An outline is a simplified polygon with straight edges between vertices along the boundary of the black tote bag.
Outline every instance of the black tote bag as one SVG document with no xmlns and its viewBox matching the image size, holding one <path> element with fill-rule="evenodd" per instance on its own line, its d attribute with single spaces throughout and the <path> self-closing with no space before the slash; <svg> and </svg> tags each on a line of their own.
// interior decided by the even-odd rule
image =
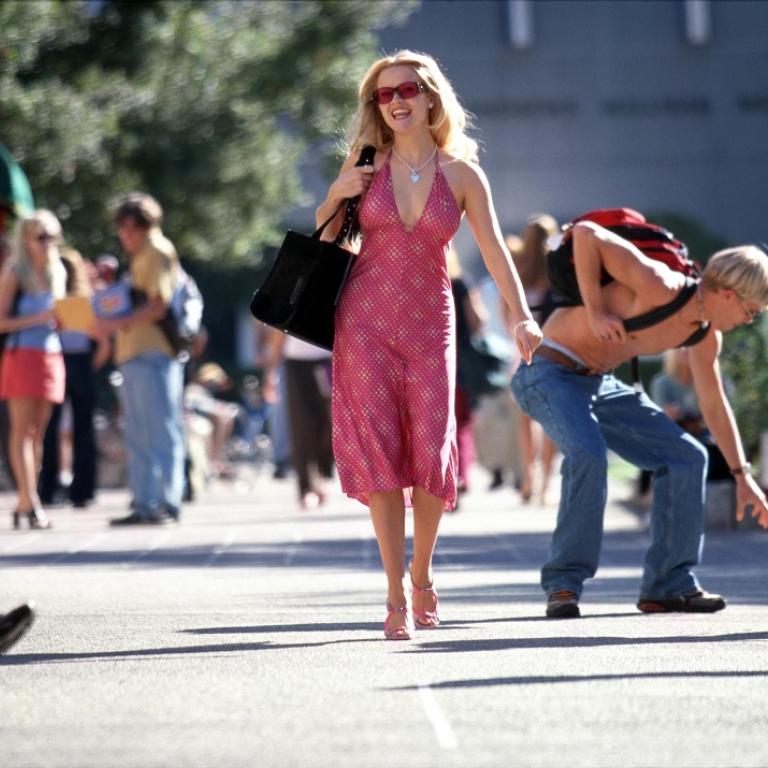
<svg viewBox="0 0 768 768">
<path fill-rule="evenodd" d="M 341 247 L 354 225 L 360 197 L 348 199 L 343 225 L 333 243 L 320 240 L 325 228 L 336 215 L 341 207 L 310 236 L 288 230 L 272 268 L 263 283 L 254 293 L 250 306 L 251 314 L 263 323 L 322 348 L 332 350 L 334 337 L 334 315 L 342 290 L 356 255 Z M 356 165 L 372 165 L 376 148 L 365 146 Z"/>
</svg>

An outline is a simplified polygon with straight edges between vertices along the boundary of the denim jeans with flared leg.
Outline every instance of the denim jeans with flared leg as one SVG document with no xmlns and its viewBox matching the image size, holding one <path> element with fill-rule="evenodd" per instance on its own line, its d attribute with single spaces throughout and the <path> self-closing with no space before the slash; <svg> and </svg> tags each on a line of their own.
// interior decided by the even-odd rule
<svg viewBox="0 0 768 768">
<path fill-rule="evenodd" d="M 127 448 L 129 484 L 134 496 L 134 511 L 141 516 L 151 516 L 161 509 L 178 514 L 182 500 L 184 471 L 184 448 L 182 418 L 183 364 L 159 351 L 142 353 L 120 365 L 122 376 L 121 398 L 124 415 L 124 431 Z"/>
<path fill-rule="evenodd" d="M 623 383 L 612 374 L 583 376 L 543 357 L 535 357 L 530 366 L 521 365 L 512 380 L 512 391 L 523 411 L 539 422 L 563 454 L 561 499 L 549 560 L 542 569 L 541 584 L 546 593 L 567 589 L 581 595 L 584 580 L 594 576 L 598 566 L 607 496 L 607 453 L 609 449 L 636 466 L 653 471 L 653 500 L 651 512 L 651 544 L 645 556 L 640 598 L 671 598 L 699 589 L 692 568 L 699 562 L 703 537 L 703 508 L 707 458 L 704 447 L 670 420 L 646 395 Z"/>
</svg>

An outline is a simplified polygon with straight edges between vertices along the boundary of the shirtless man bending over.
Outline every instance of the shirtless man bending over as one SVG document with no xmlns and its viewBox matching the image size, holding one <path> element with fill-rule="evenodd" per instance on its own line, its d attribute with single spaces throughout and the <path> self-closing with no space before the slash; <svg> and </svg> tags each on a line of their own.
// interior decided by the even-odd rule
<svg viewBox="0 0 768 768">
<path fill-rule="evenodd" d="M 670 420 L 647 396 L 615 378 L 611 371 L 634 356 L 656 354 L 687 343 L 694 384 L 707 425 L 728 463 L 737 485 L 738 520 L 749 509 L 763 527 L 768 527 L 768 508 L 764 494 L 751 476 L 733 413 L 723 390 L 718 360 L 723 332 L 752 321 L 768 304 L 768 255 L 753 245 L 722 250 L 711 257 L 695 290 L 687 277 L 644 255 L 628 241 L 589 221 L 573 226 L 574 264 L 584 306 L 557 309 L 542 329 L 545 337 L 530 366 L 521 366 L 513 378 L 512 390 L 521 408 L 540 423 L 563 454 L 561 501 L 549 559 L 542 569 L 541 584 L 547 596 L 547 617 L 577 618 L 584 580 L 594 576 L 598 566 L 607 493 L 607 449 L 641 468 L 653 471 L 652 542 L 647 552 L 637 608 L 644 612 L 713 612 L 725 608 L 725 599 L 702 590 L 693 572 L 701 553 L 707 453 L 704 447 Z M 683 291 L 691 296 L 680 309 L 665 320 L 646 329 L 628 333 L 623 321 L 669 303 Z M 615 279 L 600 286 L 601 267 Z"/>
</svg>

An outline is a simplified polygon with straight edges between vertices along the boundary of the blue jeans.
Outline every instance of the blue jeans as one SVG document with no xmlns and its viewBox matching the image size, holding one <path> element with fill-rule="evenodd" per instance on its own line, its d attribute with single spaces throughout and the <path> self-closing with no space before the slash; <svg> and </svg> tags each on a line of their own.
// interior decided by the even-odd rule
<svg viewBox="0 0 768 768">
<path fill-rule="evenodd" d="M 699 588 L 692 568 L 699 562 L 703 537 L 703 508 L 707 453 L 698 441 L 685 433 L 646 396 L 610 375 L 582 376 L 542 357 L 535 357 L 531 366 L 521 365 L 512 381 L 512 390 L 522 410 L 539 422 L 563 454 L 561 500 L 549 560 L 542 569 L 541 584 L 547 594 L 561 589 L 581 594 L 584 580 L 594 576 L 598 566 L 607 493 L 607 449 L 641 468 L 653 471 L 653 501 L 651 513 L 651 544 L 645 558 L 640 598 L 672 598 Z"/>
<path fill-rule="evenodd" d="M 133 358 L 119 366 L 123 377 L 121 396 L 124 418 L 124 433 L 127 447 L 129 484 L 134 497 L 134 512 L 140 516 L 147 517 L 155 514 L 162 508 L 178 516 L 182 499 L 184 476 L 184 449 L 182 415 L 183 364 L 161 352 L 147 352 Z"/>
</svg>

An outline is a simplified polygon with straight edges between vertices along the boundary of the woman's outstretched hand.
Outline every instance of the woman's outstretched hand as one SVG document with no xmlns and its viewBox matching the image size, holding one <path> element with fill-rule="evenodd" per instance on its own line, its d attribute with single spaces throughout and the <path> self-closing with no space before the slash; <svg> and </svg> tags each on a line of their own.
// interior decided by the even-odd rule
<svg viewBox="0 0 768 768">
<path fill-rule="evenodd" d="M 526 319 L 517 323 L 515 329 L 515 339 L 518 349 L 523 360 L 526 364 L 530 364 L 535 350 L 541 343 L 543 339 L 543 335 L 538 323 L 531 319 Z"/>
</svg>

